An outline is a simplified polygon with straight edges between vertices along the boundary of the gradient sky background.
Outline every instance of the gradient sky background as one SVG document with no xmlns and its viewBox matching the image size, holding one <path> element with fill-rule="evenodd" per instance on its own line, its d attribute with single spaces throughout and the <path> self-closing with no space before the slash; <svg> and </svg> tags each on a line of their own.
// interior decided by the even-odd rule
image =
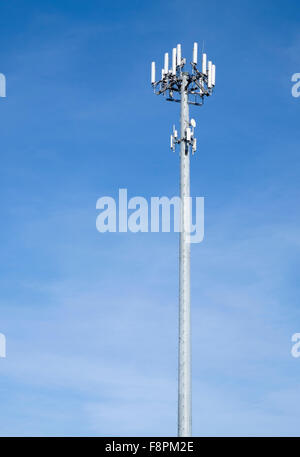
<svg viewBox="0 0 300 457">
<path fill-rule="evenodd" d="M 176 435 L 177 407 L 178 234 L 99 234 L 95 228 L 97 198 L 107 195 L 117 196 L 119 187 L 127 187 L 129 196 L 172 196 L 178 194 L 179 159 L 169 149 L 169 134 L 174 122 L 178 124 L 179 107 L 153 95 L 149 82 L 151 59 L 162 64 L 163 54 L 181 41 L 184 55 L 190 60 L 193 41 L 198 41 L 217 64 L 217 89 L 204 107 L 190 110 L 197 121 L 198 152 L 192 160 L 192 195 L 205 196 L 205 242 L 192 246 L 193 435 L 300 435 L 300 360 L 291 357 L 291 334 L 300 331 L 299 292 L 300 249 L 299 224 L 300 131 L 299 126 L 300 100 L 291 96 L 291 75 L 300 71 L 300 6 L 298 0 L 240 1 L 175 1 L 57 1 L 0 1 L 1 71 L 7 78 L 7 99 L 0 99 L 1 272 L 0 330 L 7 338 L 7 359 L 0 359 L 0 435 L 129 435 L 159 436 Z"/>
</svg>

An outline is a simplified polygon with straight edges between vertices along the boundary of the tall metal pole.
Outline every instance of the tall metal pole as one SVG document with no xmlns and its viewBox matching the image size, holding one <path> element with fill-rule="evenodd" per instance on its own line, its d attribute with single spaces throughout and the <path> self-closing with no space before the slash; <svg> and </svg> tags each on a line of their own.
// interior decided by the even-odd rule
<svg viewBox="0 0 300 457">
<path fill-rule="evenodd" d="M 151 62 L 151 82 L 155 95 L 163 94 L 168 101 L 176 102 L 181 104 L 181 127 L 180 138 L 174 125 L 170 139 L 171 150 L 175 151 L 176 145 L 180 145 L 180 172 L 181 222 L 179 256 L 179 340 L 178 363 L 178 437 L 188 437 L 192 435 L 191 412 L 191 353 L 190 296 L 190 211 L 190 153 L 195 154 L 197 141 L 194 135 L 194 129 L 197 122 L 193 119 L 189 120 L 189 104 L 200 107 L 204 102 L 204 98 L 212 95 L 215 84 L 216 67 L 211 61 L 207 61 L 207 55 L 203 52 L 201 72 L 198 68 L 198 44 L 194 42 L 193 55 L 190 72 L 183 71 L 186 65 L 186 59 L 182 57 L 180 43 L 172 51 L 172 64 L 169 68 L 169 55 L 165 52 L 164 63 L 160 78 L 156 79 L 156 67 L 155 62 Z"/>
<path fill-rule="evenodd" d="M 178 384 L 178 436 L 185 437 L 191 436 L 191 361 L 190 306 L 190 244 L 188 239 L 189 231 L 189 208 L 190 186 L 190 163 L 189 148 L 186 141 L 182 141 L 180 145 L 180 186 L 181 208 L 181 225 L 179 255 L 179 339 Z M 182 73 L 181 98 L 181 138 L 184 139 L 186 135 L 186 130 L 189 126 L 189 114 L 187 85 L 188 81 L 188 73 Z"/>
</svg>

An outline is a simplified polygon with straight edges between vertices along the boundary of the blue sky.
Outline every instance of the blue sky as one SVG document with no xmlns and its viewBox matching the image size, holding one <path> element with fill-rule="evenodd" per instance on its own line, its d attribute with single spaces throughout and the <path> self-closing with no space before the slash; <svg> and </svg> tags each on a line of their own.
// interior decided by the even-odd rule
<svg viewBox="0 0 300 457">
<path fill-rule="evenodd" d="M 205 42 L 205 49 L 217 64 L 217 87 L 214 95 L 200 108 L 190 110 L 197 123 L 198 152 L 192 160 L 192 195 L 205 197 L 205 242 L 192 246 L 193 435 L 299 435 L 300 360 L 291 357 L 291 334 L 300 331 L 299 292 L 300 245 L 299 238 L 300 157 L 299 100 L 291 96 L 291 75 L 300 71 L 300 9 L 297 1 L 191 1 L 184 8 L 181 1 L 150 2 L 126 1 L 20 1 L 0 2 L 1 49 L 0 70 L 7 77 L 7 97 L 0 101 L 1 163 L 0 174 L 2 222 L 0 228 L 1 250 L 0 332 L 7 337 L 7 358 L 0 360 L 0 435 L 163 436 L 176 435 L 177 387 L 178 242 L 176 234 L 99 234 L 95 228 L 97 198 L 107 195 L 116 196 L 119 188 L 127 187 L 129 196 L 172 196 L 178 194 L 179 157 L 169 151 L 169 135 L 173 122 L 178 123 L 179 108 L 153 95 L 149 82 L 151 60 L 162 61 L 163 54 L 181 41 L 184 54 L 190 59 L 193 41 Z"/>
</svg>

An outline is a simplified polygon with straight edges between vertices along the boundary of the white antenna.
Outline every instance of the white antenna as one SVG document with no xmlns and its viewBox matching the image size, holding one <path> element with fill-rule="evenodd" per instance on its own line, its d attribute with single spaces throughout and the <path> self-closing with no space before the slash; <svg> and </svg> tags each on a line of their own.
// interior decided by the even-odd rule
<svg viewBox="0 0 300 457">
<path fill-rule="evenodd" d="M 175 127 L 175 125 L 173 125 L 173 135 L 175 139 L 178 137 L 178 133 Z"/>
<path fill-rule="evenodd" d="M 216 76 L 216 67 L 213 63 L 212 68 L 212 84 L 213 88 L 215 86 Z"/>
<path fill-rule="evenodd" d="M 187 127 L 186 132 L 186 139 L 187 141 L 191 141 L 191 131 L 190 127 Z"/>
<path fill-rule="evenodd" d="M 202 72 L 205 76 L 207 73 L 207 57 L 206 53 L 203 53 L 202 58 Z"/>
<path fill-rule="evenodd" d="M 151 82 L 152 84 L 155 83 L 155 62 L 152 62 L 151 67 Z"/>
<path fill-rule="evenodd" d="M 176 75 L 176 61 L 177 55 L 176 57 L 177 52 L 176 48 L 173 48 L 172 53 L 172 74 L 175 75 Z"/>
<path fill-rule="evenodd" d="M 165 53 L 164 58 L 164 73 L 167 74 L 169 70 L 169 57 L 168 53 Z"/>
<path fill-rule="evenodd" d="M 208 88 L 211 88 L 212 86 L 212 63 L 210 60 L 208 63 Z"/>
<path fill-rule="evenodd" d="M 190 121 L 191 126 L 194 128 L 196 127 L 196 123 L 195 119 L 192 118 Z"/>
<path fill-rule="evenodd" d="M 194 43 L 193 52 L 193 63 L 196 64 L 197 64 L 198 58 L 198 43 L 196 42 Z"/>
<path fill-rule="evenodd" d="M 177 65 L 180 66 L 181 64 L 181 44 L 177 44 Z"/>
</svg>

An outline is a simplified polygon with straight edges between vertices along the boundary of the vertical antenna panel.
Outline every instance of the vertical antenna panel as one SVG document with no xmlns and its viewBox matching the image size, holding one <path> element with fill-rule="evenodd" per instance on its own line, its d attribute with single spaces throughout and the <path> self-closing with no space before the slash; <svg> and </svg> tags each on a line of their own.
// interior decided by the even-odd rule
<svg viewBox="0 0 300 457">
<path fill-rule="evenodd" d="M 181 65 L 181 44 L 177 44 L 177 65 Z"/>
<path fill-rule="evenodd" d="M 151 82 L 152 84 L 155 83 L 155 62 L 152 62 L 151 67 Z"/>
<path fill-rule="evenodd" d="M 191 129 L 188 127 L 186 130 L 186 137 L 187 141 L 190 141 L 191 139 Z"/>
<path fill-rule="evenodd" d="M 192 146 L 194 153 L 196 151 L 197 147 L 197 140 L 195 137 L 193 140 L 193 146 Z"/>
<path fill-rule="evenodd" d="M 208 88 L 212 88 L 212 63 L 210 60 L 208 63 Z"/>
<path fill-rule="evenodd" d="M 169 70 L 169 57 L 168 53 L 165 53 L 164 58 L 164 70 L 165 74 L 167 74 Z"/>
<path fill-rule="evenodd" d="M 198 58 L 198 43 L 195 42 L 194 44 L 193 51 L 193 63 L 196 64 L 197 64 Z"/>
<path fill-rule="evenodd" d="M 172 74 L 175 75 L 176 75 L 176 57 L 177 59 L 176 53 L 177 55 L 176 50 L 176 48 L 173 48 L 172 53 Z"/>
<path fill-rule="evenodd" d="M 212 68 L 212 86 L 215 86 L 216 76 L 216 67 L 213 63 Z"/>
</svg>

